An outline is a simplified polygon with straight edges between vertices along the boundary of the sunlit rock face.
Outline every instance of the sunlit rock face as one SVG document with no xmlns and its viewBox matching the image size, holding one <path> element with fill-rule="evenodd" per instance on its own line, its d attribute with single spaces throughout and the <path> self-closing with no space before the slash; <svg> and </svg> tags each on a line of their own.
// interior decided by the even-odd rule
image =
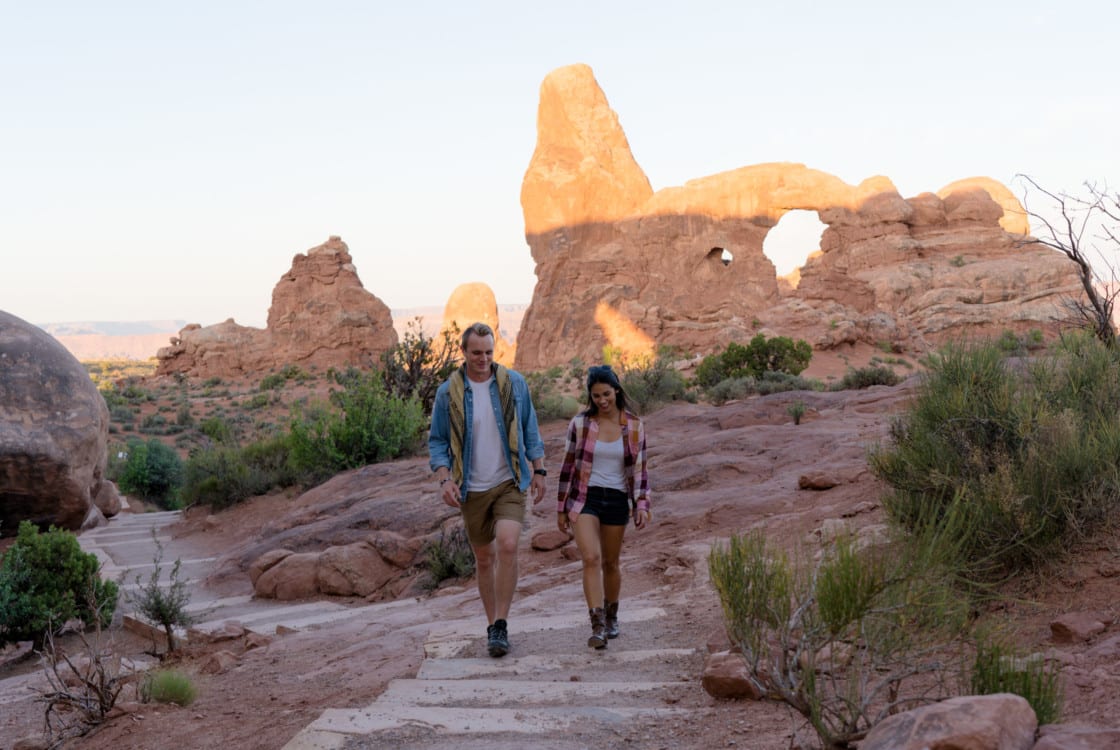
<svg viewBox="0 0 1120 750">
<path fill-rule="evenodd" d="M 444 330 L 458 332 L 453 338 L 456 347 L 461 340 L 461 333 L 475 323 L 484 323 L 494 331 L 494 360 L 509 367 L 513 364 L 515 346 L 504 339 L 500 331 L 498 307 L 494 293 L 489 286 L 481 282 L 471 282 L 457 286 L 448 299 L 443 313 L 442 326 Z"/>
<path fill-rule="evenodd" d="M 551 72 L 541 85 L 536 148 L 523 180 L 521 196 L 527 240 L 536 264 L 537 284 L 518 336 L 516 366 L 530 371 L 578 359 L 597 362 L 606 346 L 628 355 L 641 355 L 664 345 L 704 354 L 761 332 L 804 338 L 820 349 L 861 342 L 883 343 L 922 350 L 955 336 L 1050 327 L 1062 314 L 1062 300 L 1082 294 L 1072 262 L 1029 239 L 1025 212 L 1011 191 L 983 176 L 955 182 L 940 190 L 904 200 L 888 177 L 875 176 L 853 186 L 832 175 L 791 162 L 745 166 L 654 192 L 633 156 L 619 121 L 587 65 L 573 65 Z M 787 212 L 813 210 L 825 226 L 820 242 L 797 273 L 780 282 L 762 247 L 767 234 Z"/>
<path fill-rule="evenodd" d="M 333 235 L 327 242 L 294 257 L 291 266 L 274 288 L 265 330 L 239 325 L 231 319 L 213 326 L 188 325 L 168 346 L 159 350 L 157 375 L 181 373 L 198 377 L 252 376 L 294 364 L 305 369 L 354 366 L 368 367 L 377 362 L 381 354 L 398 343 L 389 307 L 362 286 L 346 243 Z"/>
<path fill-rule="evenodd" d="M 14 535 L 20 522 L 28 519 L 44 529 L 50 525 L 73 530 L 98 524 L 120 510 L 120 498 L 113 484 L 104 479 L 109 419 L 108 407 L 82 364 L 56 340 L 41 329 L 13 315 L 0 311 L 0 534 Z"/>
</svg>

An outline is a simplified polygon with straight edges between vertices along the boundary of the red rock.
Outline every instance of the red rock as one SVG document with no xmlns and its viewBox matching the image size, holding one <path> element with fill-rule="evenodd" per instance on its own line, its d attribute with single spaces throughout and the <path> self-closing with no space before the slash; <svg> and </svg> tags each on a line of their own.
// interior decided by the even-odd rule
<svg viewBox="0 0 1120 750">
<path fill-rule="evenodd" d="M 274 289 L 266 329 L 260 329 L 238 325 L 233 319 L 206 328 L 194 323 L 185 327 L 169 346 L 159 350 L 157 375 L 181 373 L 197 377 L 220 377 L 259 374 L 291 365 L 309 368 L 368 366 L 398 342 L 390 311 L 383 302 L 363 287 L 346 245 L 340 238 L 332 236 L 327 242 L 293 258 L 291 269 L 281 277 Z"/>
</svg>

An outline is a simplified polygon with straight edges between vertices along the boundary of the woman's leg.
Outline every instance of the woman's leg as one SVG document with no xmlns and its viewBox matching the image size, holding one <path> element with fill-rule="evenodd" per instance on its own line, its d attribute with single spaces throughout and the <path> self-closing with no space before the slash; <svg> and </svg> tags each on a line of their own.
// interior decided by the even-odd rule
<svg viewBox="0 0 1120 750">
<path fill-rule="evenodd" d="M 603 570 L 603 554 L 600 539 L 600 523 L 598 517 L 587 513 L 579 514 L 575 527 L 575 540 L 582 559 L 583 588 L 588 609 L 600 608 L 604 606 Z"/>
<path fill-rule="evenodd" d="M 620 556 L 626 525 L 602 525 L 600 533 L 602 564 L 603 591 L 606 602 L 619 602 L 621 586 Z"/>
</svg>

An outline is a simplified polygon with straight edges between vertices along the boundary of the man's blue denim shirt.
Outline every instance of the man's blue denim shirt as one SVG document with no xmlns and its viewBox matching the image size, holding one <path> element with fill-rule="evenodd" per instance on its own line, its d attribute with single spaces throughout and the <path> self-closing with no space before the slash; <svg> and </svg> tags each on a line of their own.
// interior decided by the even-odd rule
<svg viewBox="0 0 1120 750">
<path fill-rule="evenodd" d="M 518 437 L 520 476 L 520 488 L 522 492 L 527 490 L 533 477 L 530 462 L 544 457 L 544 448 L 527 383 L 521 374 L 510 369 L 509 374 L 519 433 Z M 441 467 L 451 469 L 449 391 L 449 382 L 445 381 L 438 389 L 434 402 L 429 439 L 430 468 L 434 471 Z M 473 410 L 472 388 L 467 387 L 464 394 L 465 434 L 463 442 L 463 480 L 460 486 L 461 502 L 466 499 L 471 457 L 471 429 Z M 508 437 L 502 411 L 496 378 L 492 378 L 489 387 L 491 404 L 504 445 L 508 445 Z M 512 473 L 514 469 L 507 450 L 507 460 Z"/>
</svg>

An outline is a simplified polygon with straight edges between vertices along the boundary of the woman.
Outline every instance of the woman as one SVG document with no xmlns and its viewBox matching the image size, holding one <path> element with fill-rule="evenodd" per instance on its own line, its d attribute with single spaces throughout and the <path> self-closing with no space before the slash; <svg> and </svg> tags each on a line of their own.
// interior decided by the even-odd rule
<svg viewBox="0 0 1120 750">
<path fill-rule="evenodd" d="M 641 420 L 627 408 L 626 396 L 617 376 L 607 364 L 590 368 L 587 380 L 588 408 L 571 419 L 568 430 L 565 456 L 559 479 L 557 524 L 562 532 L 573 534 L 582 558 L 583 589 L 593 630 L 587 645 L 597 649 L 606 648 L 608 640 L 619 636 L 618 610 L 621 581 L 619 561 L 624 534 L 632 508 L 635 528 L 643 529 L 651 519 L 644 430 Z"/>
</svg>

